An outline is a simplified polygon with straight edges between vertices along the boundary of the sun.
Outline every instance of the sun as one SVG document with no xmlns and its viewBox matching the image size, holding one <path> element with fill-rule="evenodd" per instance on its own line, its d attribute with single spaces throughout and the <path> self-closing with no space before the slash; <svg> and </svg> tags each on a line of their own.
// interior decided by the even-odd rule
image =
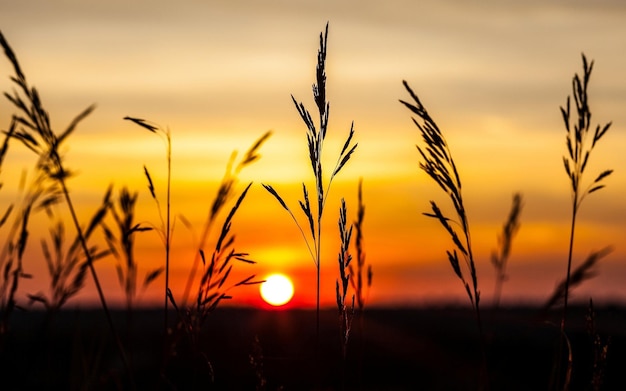
<svg viewBox="0 0 626 391">
<path fill-rule="evenodd" d="M 260 285 L 260 293 L 264 301 L 273 306 L 282 306 L 289 302 L 293 296 L 294 292 L 294 287 L 292 281 L 286 276 L 282 274 L 272 274 L 267 277 L 265 282 Z"/>
</svg>

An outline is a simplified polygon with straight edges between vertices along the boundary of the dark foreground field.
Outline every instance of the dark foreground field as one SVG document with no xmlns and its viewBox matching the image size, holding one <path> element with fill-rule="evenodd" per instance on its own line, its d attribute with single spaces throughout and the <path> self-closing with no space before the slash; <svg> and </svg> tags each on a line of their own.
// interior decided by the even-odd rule
<svg viewBox="0 0 626 391">
<path fill-rule="evenodd" d="M 131 355 L 136 390 L 177 389 L 255 390 L 258 376 L 266 380 L 265 390 L 470 390 L 479 388 L 481 356 L 475 323 L 470 310 L 451 308 L 368 310 L 364 316 L 364 335 L 359 332 L 358 318 L 354 322 L 345 373 L 342 377 L 337 312 L 328 310 L 322 314 L 320 350 L 316 352 L 315 315 L 314 311 L 265 311 L 246 309 L 222 308 L 213 313 L 200 345 L 200 351 L 205 352 L 213 367 L 214 381 L 208 379 L 209 372 L 200 355 L 191 351 L 184 341 L 177 345 L 177 355 L 169 359 L 166 382 L 159 375 L 163 357 L 162 332 L 163 320 L 161 311 L 134 311 L 132 333 L 127 333 L 125 312 L 121 311 L 114 314 L 121 336 Z M 3 342 L 0 353 L 1 390 L 34 389 L 127 389 L 131 387 L 101 311 L 76 310 L 59 313 L 50 328 L 44 329 L 44 314 L 37 312 L 16 313 L 12 321 L 12 329 Z M 543 316 L 535 308 L 517 308 L 485 313 L 491 390 L 547 390 L 559 332 L 552 322 L 559 318 L 556 313 Z M 596 322 L 600 335 L 611 338 L 603 390 L 626 390 L 626 310 L 619 308 L 596 308 Z M 574 308 L 569 315 L 568 335 L 573 345 L 574 369 L 573 389 L 589 390 L 594 350 L 585 328 L 585 308 Z M 255 370 L 250 361 L 251 354 L 263 365 Z"/>
</svg>

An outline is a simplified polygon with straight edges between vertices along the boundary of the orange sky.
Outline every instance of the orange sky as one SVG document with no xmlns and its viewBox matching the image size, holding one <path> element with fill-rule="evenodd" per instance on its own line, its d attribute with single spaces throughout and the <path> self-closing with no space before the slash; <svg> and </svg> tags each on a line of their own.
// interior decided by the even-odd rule
<svg viewBox="0 0 626 391">
<path fill-rule="evenodd" d="M 18 2 L 0 1 L 0 28 L 17 54 L 29 81 L 39 88 L 54 125 L 59 130 L 88 105 L 97 103 L 97 110 L 84 121 L 67 145 L 67 163 L 79 173 L 69 182 L 81 216 L 92 214 L 109 182 L 140 191 L 138 220 L 158 225 L 158 215 L 146 187 L 142 165 L 148 165 L 161 199 L 165 199 L 165 145 L 159 138 L 122 119 L 126 115 L 149 119 L 171 130 L 173 147 L 173 215 L 185 215 L 199 232 L 232 150 L 243 152 L 268 129 L 274 133 L 261 150 L 263 159 L 243 171 L 240 183 L 255 182 L 234 223 L 239 248 L 259 262 L 254 266 L 241 265 L 237 277 L 280 271 L 292 276 L 296 284 L 295 303 L 314 304 L 315 268 L 297 228 L 277 202 L 260 185 L 272 184 L 297 213 L 302 180 L 313 187 L 306 146 L 305 127 L 292 104 L 290 93 L 313 111 L 312 86 L 320 32 L 330 20 L 327 95 L 331 105 L 329 138 L 325 146 L 326 169 L 331 168 L 353 120 L 359 148 L 333 184 L 323 226 L 322 301 L 333 306 L 337 268 L 339 199 L 345 196 L 352 219 L 356 217 L 357 182 L 364 179 L 366 257 L 374 269 L 374 284 L 369 298 L 372 305 L 426 303 L 443 300 L 467 303 L 463 287 L 453 274 L 444 252 L 452 246 L 439 224 L 421 215 L 432 199 L 445 206 L 447 198 L 418 167 L 419 134 L 398 99 L 409 99 L 400 82 L 406 78 L 445 134 L 461 173 L 484 301 L 492 299 L 494 272 L 488 260 L 515 191 L 521 191 L 525 198 L 521 229 L 514 243 L 503 301 L 543 301 L 565 273 L 570 214 L 570 190 L 560 157 L 565 153 L 565 133 L 559 110 L 571 89 L 571 76 L 581 70 L 580 52 L 596 61 L 590 89 L 593 123 L 613 121 L 613 127 L 593 152 L 589 176 L 606 168 L 616 169 L 605 188 L 583 202 L 576 234 L 575 264 L 592 251 L 612 244 L 615 250 L 601 262 L 599 275 L 575 293 L 579 299 L 623 300 L 626 275 L 626 250 L 622 244 L 626 232 L 625 167 L 626 83 L 623 79 L 626 6 L 616 1 L 597 5 L 584 2 L 484 2 L 473 4 L 463 1 L 304 1 L 154 2 L 109 1 L 96 5 L 73 0 L 43 3 L 30 0 Z M 174 291 L 180 293 L 193 258 L 192 234 L 178 221 L 174 232 L 172 275 Z M 48 228 L 44 216 L 32 230 L 27 269 L 35 279 L 22 285 L 22 294 L 45 290 L 49 280 L 37 244 Z M 13 201 L 20 171 L 32 167 L 33 158 L 15 142 L 3 169 L 2 203 Z M 163 250 L 155 233 L 147 232 L 136 239 L 140 273 L 164 263 Z M 115 261 L 111 257 L 96 264 L 109 301 L 118 303 L 123 295 L 115 276 Z M 257 287 L 236 290 L 234 303 L 259 303 Z M 141 295 L 142 303 L 161 301 L 163 278 Z M 0 60 L 0 89 L 11 92 L 9 62 Z M 5 100 L 0 105 L 0 128 L 7 128 L 13 108 Z M 96 300 L 92 281 L 73 302 Z"/>
</svg>

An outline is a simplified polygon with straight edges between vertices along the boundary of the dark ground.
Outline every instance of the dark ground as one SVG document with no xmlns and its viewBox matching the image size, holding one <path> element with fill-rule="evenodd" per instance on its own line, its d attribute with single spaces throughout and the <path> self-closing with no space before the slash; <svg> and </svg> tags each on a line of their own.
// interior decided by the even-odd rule
<svg viewBox="0 0 626 391">
<path fill-rule="evenodd" d="M 360 329 L 358 317 L 354 321 L 343 377 L 337 312 L 329 309 L 321 314 L 320 351 L 316 351 L 315 312 L 300 310 L 281 311 L 223 308 L 213 313 L 195 353 L 183 339 L 176 347 L 176 356 L 169 357 L 165 381 L 160 375 L 163 353 L 163 319 L 161 311 L 139 310 L 134 312 L 132 332 L 127 333 L 125 312 L 116 312 L 114 321 L 131 356 L 135 388 L 139 390 L 157 390 L 176 389 L 255 390 L 258 375 L 266 381 L 266 390 L 473 390 L 485 383 L 481 368 L 482 358 L 476 323 L 469 308 L 375 309 L 367 310 L 363 318 L 364 333 Z M 10 331 L 0 344 L 0 390 L 36 389 L 93 390 L 133 389 L 101 311 L 76 310 L 60 313 L 46 331 L 43 312 L 20 312 L 13 314 Z M 533 307 L 483 311 L 489 370 L 489 390 L 548 390 L 550 375 L 559 339 L 558 313 L 543 315 Z M 611 337 L 603 390 L 626 390 L 626 310 L 621 307 L 596 308 L 596 324 L 603 339 Z M 585 330 L 586 307 L 570 311 L 567 333 L 573 348 L 573 390 L 590 390 L 594 346 Z M 256 350 L 257 362 L 262 362 L 262 370 L 256 371 L 249 361 Z M 201 351 L 211 364 L 215 379 L 209 380 L 210 373 Z M 255 335 L 259 342 L 255 349 Z"/>
</svg>

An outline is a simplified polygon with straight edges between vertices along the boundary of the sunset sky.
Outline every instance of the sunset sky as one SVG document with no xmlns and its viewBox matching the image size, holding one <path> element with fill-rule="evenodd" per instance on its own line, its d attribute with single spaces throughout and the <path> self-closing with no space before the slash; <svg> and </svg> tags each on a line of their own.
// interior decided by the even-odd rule
<svg viewBox="0 0 626 391">
<path fill-rule="evenodd" d="M 255 182 L 233 224 L 239 250 L 248 252 L 258 265 L 240 264 L 235 279 L 251 274 L 285 273 L 295 280 L 294 306 L 315 304 L 315 266 L 292 219 L 260 184 L 271 184 L 297 213 L 302 181 L 313 187 L 304 126 L 291 100 L 291 94 L 315 115 L 312 93 L 320 32 L 329 21 L 327 98 L 330 102 L 330 127 L 323 160 L 330 171 L 353 121 L 358 149 L 332 185 L 323 224 L 322 302 L 334 306 L 337 269 L 339 199 L 345 197 L 351 221 L 356 218 L 357 181 L 362 177 L 365 206 L 364 244 L 375 275 L 368 302 L 372 305 L 405 305 L 441 302 L 467 303 L 467 297 L 445 256 L 452 243 L 437 222 L 422 215 L 432 199 L 448 207 L 448 197 L 418 168 L 420 135 L 399 99 L 410 99 L 401 82 L 406 79 L 444 132 L 460 172 L 484 302 L 493 298 L 494 272 L 489 260 L 515 191 L 524 194 L 521 227 L 514 243 L 503 293 L 503 302 L 543 302 L 565 275 L 571 213 L 571 191 L 562 163 L 566 133 L 559 109 L 571 92 L 571 77 L 582 70 L 581 52 L 595 61 L 590 90 L 592 125 L 613 121 L 613 126 L 591 155 L 586 181 L 608 167 L 616 170 L 604 189 L 588 197 L 581 207 L 575 241 L 574 267 L 591 252 L 612 244 L 614 251 L 600 262 L 598 276 L 575 291 L 575 299 L 603 302 L 626 299 L 626 157 L 626 4 L 620 1 L 385 1 L 136 1 L 87 2 L 75 0 L 49 2 L 0 0 L 0 29 L 13 48 L 30 83 L 38 88 L 58 133 L 90 103 L 98 106 L 67 143 L 66 163 L 78 173 L 68 182 L 84 222 L 96 209 L 109 183 L 139 191 L 138 222 L 159 225 L 158 210 L 148 191 L 142 167 L 148 166 L 163 205 L 166 182 L 165 142 L 122 118 L 128 116 L 144 118 L 172 131 L 172 212 L 187 218 L 199 233 L 232 150 L 243 152 L 268 129 L 273 134 L 261 149 L 262 158 L 241 173 L 238 192 L 250 181 Z M 38 242 L 47 234 L 47 218 L 42 215 L 31 229 L 29 256 L 23 267 L 35 278 L 22 284 L 21 293 L 47 292 L 48 278 Z M 194 255 L 193 234 L 177 219 L 173 238 L 172 289 L 180 296 Z M 21 171 L 33 167 L 34 156 L 15 141 L 2 168 L 0 200 L 6 205 L 14 200 Z M 164 263 L 164 250 L 155 232 L 146 232 L 136 238 L 140 274 Z M 115 261 L 111 256 L 96 263 L 108 301 L 119 303 L 123 295 L 115 274 Z M 233 290 L 233 304 L 259 304 L 258 287 Z M 162 277 L 139 296 L 142 303 L 162 302 Z M 11 91 L 12 68 L 4 56 L 0 62 L 0 90 Z M 14 109 L 7 100 L 0 101 L 0 129 L 7 129 Z M 96 301 L 92 280 L 72 303 Z"/>
</svg>

